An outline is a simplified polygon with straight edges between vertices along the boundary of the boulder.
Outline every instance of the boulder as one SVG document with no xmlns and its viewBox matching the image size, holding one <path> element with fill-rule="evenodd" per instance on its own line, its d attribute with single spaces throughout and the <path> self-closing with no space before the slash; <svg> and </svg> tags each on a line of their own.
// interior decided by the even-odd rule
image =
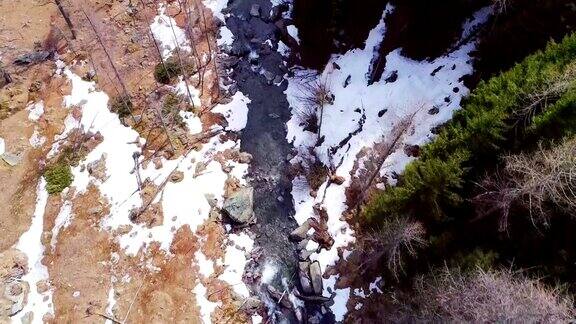
<svg viewBox="0 0 576 324">
<path fill-rule="evenodd" d="M 32 52 L 24 54 L 16 58 L 14 62 L 17 65 L 26 65 L 39 63 L 48 60 L 52 55 L 52 53 L 48 51 L 39 51 L 35 52 Z"/>
<path fill-rule="evenodd" d="M 257 4 L 253 4 L 251 7 L 250 11 L 250 15 L 254 17 L 259 17 L 260 15 L 260 5 Z"/>
<path fill-rule="evenodd" d="M 332 300 L 331 298 L 322 296 L 314 296 L 316 295 L 308 296 L 300 294 L 298 291 L 295 291 L 294 294 L 296 297 L 302 300 L 307 301 L 314 303 L 323 304 L 321 303 L 326 303 Z"/>
<path fill-rule="evenodd" d="M 305 239 L 301 241 L 297 244 L 297 247 L 296 247 L 298 251 L 305 250 L 307 245 L 310 240 L 309 239 Z"/>
<path fill-rule="evenodd" d="M 293 306 L 288 297 L 288 293 L 282 293 L 280 292 L 271 285 L 266 285 L 267 290 L 271 298 L 276 302 L 282 306 L 287 309 L 291 309 L 294 307 Z"/>
<path fill-rule="evenodd" d="M 11 153 L 5 152 L 0 157 L 9 165 L 13 167 L 21 163 L 22 158 L 19 156 Z"/>
<path fill-rule="evenodd" d="M 312 285 L 313 293 L 318 296 L 322 295 L 323 289 L 323 283 L 322 274 L 319 262 L 317 261 L 316 261 L 311 264 L 310 265 L 309 270 L 310 278 Z"/>
<path fill-rule="evenodd" d="M 275 76 L 272 72 L 268 71 L 264 71 L 263 74 L 264 76 L 268 82 L 269 83 L 270 83 L 274 80 Z"/>
<path fill-rule="evenodd" d="M 343 87 L 345 88 L 350 84 L 351 80 L 351 75 L 348 75 L 344 82 Z"/>
<path fill-rule="evenodd" d="M 252 156 L 250 153 L 242 152 L 240 152 L 238 156 L 238 159 L 240 163 L 249 163 L 251 162 L 253 157 Z"/>
<path fill-rule="evenodd" d="M 240 58 L 236 56 L 226 56 L 222 57 L 219 57 L 219 59 L 220 65 L 221 65 L 227 69 L 236 67 L 240 60 Z"/>
<path fill-rule="evenodd" d="M 237 191 L 232 194 L 225 200 L 223 205 L 222 210 L 223 215 L 227 217 L 235 223 L 242 225 L 247 225 L 254 222 L 255 218 L 253 208 L 253 188 L 249 187 L 243 187 Z"/>
<path fill-rule="evenodd" d="M 439 113 L 439 108 L 435 106 L 434 107 L 428 110 L 428 114 L 433 115 L 434 115 Z"/>
<path fill-rule="evenodd" d="M 304 249 L 299 251 L 298 257 L 300 261 L 307 261 L 314 252 L 315 251 L 311 251 Z"/>
<path fill-rule="evenodd" d="M 100 180 L 104 180 L 106 177 L 106 160 L 107 154 L 103 153 L 99 159 L 95 161 L 88 163 L 86 167 L 89 174 L 95 178 Z"/>
<path fill-rule="evenodd" d="M 385 78 L 385 82 L 387 83 L 391 83 L 395 82 L 398 78 L 398 72 L 399 71 L 395 70 L 391 72 L 389 76 Z"/>
<path fill-rule="evenodd" d="M 263 304 L 261 300 L 254 297 L 249 297 L 244 300 L 244 309 L 249 313 L 254 313 L 263 306 Z"/>
<path fill-rule="evenodd" d="M 312 240 L 318 243 L 320 247 L 329 250 L 332 246 L 334 244 L 334 240 L 327 230 L 323 230 L 319 231 L 315 231 L 313 235 L 312 236 Z"/>
<path fill-rule="evenodd" d="M 276 75 L 273 81 L 274 84 L 279 84 L 285 79 L 280 75 Z"/>
<path fill-rule="evenodd" d="M 299 278 L 300 286 L 302 290 L 302 293 L 306 295 L 310 295 L 314 293 L 314 291 L 312 285 L 311 279 L 309 275 L 310 262 L 304 261 L 303 262 L 299 262 Z"/>
<path fill-rule="evenodd" d="M 269 20 L 272 22 L 276 21 L 282 18 L 282 14 L 285 10 L 284 6 L 282 5 L 277 5 L 279 6 L 274 6 L 270 11 L 269 16 Z"/>
<path fill-rule="evenodd" d="M 404 151 L 407 156 L 412 157 L 418 157 L 420 154 L 420 150 L 421 152 L 420 146 L 416 145 L 412 145 L 406 144 L 404 147 Z"/>
<path fill-rule="evenodd" d="M 304 223 L 290 233 L 289 238 L 291 240 L 297 242 L 299 242 L 303 240 L 307 237 L 307 232 L 310 230 L 311 226 L 309 219 L 308 221 L 307 219 Z"/>
<path fill-rule="evenodd" d="M 11 316 L 17 313 L 23 309 L 25 296 L 27 292 L 26 291 L 21 283 L 17 281 L 12 281 L 5 286 L 4 297 L 11 303 L 10 308 L 7 315 Z"/>
<path fill-rule="evenodd" d="M 331 182 L 337 185 L 341 185 L 345 182 L 345 178 L 341 176 L 339 176 L 335 174 L 332 174 L 330 178 Z"/>
<path fill-rule="evenodd" d="M 174 183 L 177 183 L 182 181 L 184 177 L 184 173 L 181 171 L 176 171 L 172 173 L 170 177 L 170 181 Z"/>
</svg>

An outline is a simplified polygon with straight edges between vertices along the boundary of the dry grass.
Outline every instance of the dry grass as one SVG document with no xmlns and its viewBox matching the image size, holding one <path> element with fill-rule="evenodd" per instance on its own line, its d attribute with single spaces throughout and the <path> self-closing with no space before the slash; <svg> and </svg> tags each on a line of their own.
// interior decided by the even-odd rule
<svg viewBox="0 0 576 324">
<path fill-rule="evenodd" d="M 419 307 L 419 315 L 426 320 L 440 319 L 444 321 L 467 322 L 491 322 L 538 323 L 566 322 L 574 316 L 575 312 L 572 299 L 562 295 L 558 289 L 552 289 L 547 287 L 538 280 L 534 280 L 508 270 L 486 272 L 480 269 L 469 273 L 463 273 L 457 270 L 444 269 L 433 273 L 433 275 L 420 278 L 415 287 L 417 295 L 414 300 Z"/>
</svg>

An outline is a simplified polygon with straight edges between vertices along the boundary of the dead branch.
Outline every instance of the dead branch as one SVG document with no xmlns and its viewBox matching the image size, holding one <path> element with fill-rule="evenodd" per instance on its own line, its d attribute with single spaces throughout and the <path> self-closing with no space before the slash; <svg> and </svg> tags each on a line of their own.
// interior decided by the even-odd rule
<svg viewBox="0 0 576 324">
<path fill-rule="evenodd" d="M 356 201 L 352 207 L 351 205 L 351 210 L 355 209 L 357 213 L 359 213 L 361 204 L 364 202 L 367 193 L 379 175 L 382 168 L 386 160 L 398 147 L 407 132 L 411 129 L 414 117 L 420 109 L 402 119 L 393 128 L 390 134 L 382 139 L 382 141 L 374 145 L 372 152 L 374 155 L 369 162 L 373 164 L 373 167 L 367 167 L 366 169 L 369 173 L 364 183 L 360 185 L 359 192 Z"/>
<path fill-rule="evenodd" d="M 67 25 L 70 30 L 72 35 L 72 39 L 76 39 L 76 34 L 72 23 L 68 14 L 64 8 L 61 2 L 61 0 L 54 0 Z"/>
<path fill-rule="evenodd" d="M 176 44 L 176 52 L 181 70 L 183 74 L 183 79 L 189 99 L 190 103 L 191 103 L 193 108 L 195 108 L 195 106 L 194 101 L 189 88 L 188 77 L 187 69 L 186 68 L 183 62 L 180 51 L 180 47 L 178 43 L 177 38 L 172 21 L 170 18 L 169 21 L 173 36 L 175 44 Z"/>
</svg>

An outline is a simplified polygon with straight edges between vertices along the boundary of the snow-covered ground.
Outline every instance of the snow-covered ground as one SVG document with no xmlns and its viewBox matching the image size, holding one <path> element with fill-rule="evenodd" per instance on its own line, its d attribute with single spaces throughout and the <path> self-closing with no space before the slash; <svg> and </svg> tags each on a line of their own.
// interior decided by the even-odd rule
<svg viewBox="0 0 576 324">
<path fill-rule="evenodd" d="M 79 107 L 81 118 L 76 118 L 70 113 L 66 119 L 63 132 L 58 136 L 48 155 L 54 157 L 62 147 L 58 139 L 63 139 L 75 129 L 79 129 L 84 133 L 101 133 L 102 140 L 72 172 L 74 179 L 71 185 L 72 191 L 66 190 L 62 195 L 65 200 L 56 218 L 50 245 L 53 250 L 57 244 L 59 233 L 74 221 L 72 206 L 74 197 L 85 192 L 91 182 L 109 202 L 110 210 L 101 221 L 101 228 L 115 234 L 120 227 L 129 226 L 129 231 L 116 237 L 121 249 L 128 255 L 134 255 L 156 241 L 168 256 L 175 232 L 187 224 L 193 233 L 208 219 L 212 202 L 209 197 L 214 197 L 217 206 L 221 206 L 224 199 L 225 181 L 233 176 L 243 184 L 248 165 L 232 161 L 219 162 L 215 160 L 216 154 L 239 148 L 239 141 L 223 140 L 216 134 L 198 151 L 192 150 L 173 160 L 162 159 L 159 169 L 152 162 L 144 166 L 142 147 L 146 141 L 135 130 L 122 124 L 117 114 L 109 110 L 109 96 L 103 91 L 97 89 L 94 82 L 86 81 L 72 71 L 72 67 L 58 61 L 55 77 L 65 77 L 71 84 L 71 94 L 64 97 L 63 108 Z M 48 280 L 48 270 L 41 263 L 44 253 L 44 247 L 41 241 L 44 212 L 48 196 L 43 178 L 38 185 L 38 198 L 31 228 L 21 237 L 17 247 L 28 256 L 30 271 L 23 279 L 32 286 L 27 307 L 19 315 L 23 316 L 31 310 L 34 314 L 34 322 L 40 322 L 44 314 L 53 314 L 50 287 L 46 292 L 38 293 L 35 284 L 41 280 Z M 233 290 L 243 296 L 248 296 L 248 289 L 241 280 L 247 259 L 246 254 L 252 249 L 253 241 L 246 233 L 230 234 L 223 260 L 215 260 L 225 266 L 220 278 L 230 284 Z M 158 14 L 151 23 L 152 32 L 160 45 L 164 58 L 170 57 L 175 49 L 190 51 L 184 30 L 178 27 L 173 19 L 165 14 L 165 4 L 160 4 Z M 148 179 L 160 188 L 163 184 L 162 195 L 157 195 L 153 202 L 162 204 L 163 223 L 151 228 L 131 222 L 129 216 L 132 211 L 143 206 L 144 202 L 139 192 L 136 169 L 143 180 Z M 228 121 L 228 130 L 239 131 L 246 125 L 248 98 L 238 91 L 228 105 L 217 105 L 215 112 L 221 112 Z M 194 290 L 204 323 L 209 323 L 211 314 L 218 304 L 208 300 L 205 286 L 198 280 Z M 214 271 L 214 262 L 201 253 L 196 253 L 195 258 L 201 275 L 207 279 Z M 189 112 L 181 112 L 182 116 L 191 134 L 202 132 L 202 124 L 199 117 Z M 191 87 L 187 91 L 181 79 L 172 91 L 185 96 L 191 93 L 190 101 L 195 105 L 201 105 L 199 90 Z M 89 174 L 85 165 L 104 159 L 106 174 L 105 179 L 98 179 Z M 43 102 L 38 102 L 29 107 L 31 121 L 38 120 L 43 112 Z M 107 312 L 111 312 L 115 302 L 113 282 L 109 292 Z M 175 170 L 184 173 L 182 181 L 174 183 L 167 180 Z M 195 176 L 195 171 L 200 164 L 205 165 L 205 171 Z M 222 130 L 221 126 L 215 125 L 212 130 Z M 233 169 L 228 173 L 224 171 L 224 167 Z M 138 157 L 136 166 L 134 159 L 135 153 Z"/>
<path fill-rule="evenodd" d="M 325 166 L 334 166 L 337 175 L 345 178 L 343 185 L 330 184 L 326 180 L 317 191 L 319 196 L 313 198 L 303 176 L 294 179 L 293 195 L 297 222 L 301 224 L 313 214 L 313 205 L 320 204 L 328 213 L 328 229 L 335 241 L 332 248 L 312 255 L 311 259 L 319 261 L 324 271 L 339 260 L 338 249 L 345 248 L 355 240 L 353 231 L 341 215 L 347 210 L 345 191 L 351 183 L 353 169 L 359 152 L 390 136 L 394 127 L 409 117 L 412 121 L 412 125 L 395 152 L 386 159 L 379 174 L 390 184 L 394 184 L 393 173 L 400 173 L 413 158 L 406 155 L 403 144 L 420 145 L 432 140 L 432 128 L 449 120 L 455 110 L 460 109 L 460 99 L 468 94 L 468 90 L 461 81 L 461 77 L 472 72 L 470 53 L 475 49 L 474 41 L 467 42 L 446 55 L 430 61 L 415 61 L 402 56 L 399 48 L 387 54 L 385 71 L 381 80 L 372 84 L 368 82 L 371 63 L 377 53 L 379 45 L 386 33 L 385 16 L 395 10 L 388 4 L 379 23 L 369 34 L 364 47 L 351 50 L 341 55 L 334 55 L 321 73 L 312 79 L 308 77 L 316 71 L 298 70 L 295 76 L 288 78 L 289 84 L 286 93 L 294 116 L 288 123 L 288 140 L 292 142 L 299 154 L 290 161 L 296 163 L 308 160 L 309 149 L 313 148 L 315 155 Z M 321 123 L 321 134 L 325 140 L 317 147 L 317 135 L 304 130 L 298 112 L 306 109 L 302 100 L 307 82 L 317 82 L 326 86 L 334 96 L 333 104 L 326 105 Z M 330 290 L 335 292 L 333 310 L 337 321 L 342 321 L 347 311 L 346 304 L 350 295 L 350 288 L 334 289 L 338 275 L 334 275 L 325 281 L 325 295 Z M 474 28 L 486 21 L 492 10 L 488 7 L 479 11 L 464 25 L 462 39 L 466 38 Z M 385 81 L 392 74 L 397 74 L 397 80 Z M 431 114 L 431 109 L 438 111 Z"/>
</svg>

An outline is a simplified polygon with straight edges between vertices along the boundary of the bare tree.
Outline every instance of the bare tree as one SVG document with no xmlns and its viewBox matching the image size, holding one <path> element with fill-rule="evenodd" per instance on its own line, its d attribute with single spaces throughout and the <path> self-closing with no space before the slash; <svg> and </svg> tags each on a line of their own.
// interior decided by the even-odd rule
<svg viewBox="0 0 576 324">
<path fill-rule="evenodd" d="M 486 178 L 481 185 L 486 191 L 473 199 L 477 206 L 479 217 L 494 213 L 498 213 L 501 217 L 501 230 L 505 229 L 510 209 L 516 203 L 528 209 L 531 217 L 535 223 L 547 223 L 551 213 L 551 207 L 571 215 L 576 215 L 576 138 L 571 138 L 550 149 L 545 149 L 540 146 L 537 152 L 514 155 L 510 155 L 505 158 L 505 169 L 499 174 Z"/>
<path fill-rule="evenodd" d="M 329 88 L 327 80 L 319 77 L 314 80 L 302 83 L 300 89 L 300 94 L 297 98 L 302 104 L 301 112 L 306 115 L 307 120 L 306 122 L 310 127 L 315 126 L 317 127 L 317 135 L 318 141 L 321 137 L 321 131 L 325 106 L 333 103 L 334 98 Z M 318 125 L 311 125 L 315 120 Z M 317 116 L 314 120 L 313 116 L 315 115 Z M 313 111 L 314 115 L 311 115 Z"/>
<path fill-rule="evenodd" d="M 163 57 L 162 52 L 153 34 L 152 30 L 151 25 L 147 23 L 148 31 L 149 36 L 155 48 L 159 58 L 160 62 L 161 63 L 164 70 L 164 71 L 168 71 L 167 67 L 166 66 L 165 61 Z M 140 2 L 143 8 L 143 11 L 145 11 L 146 7 L 145 3 L 141 0 L 140 1 Z M 148 18 L 146 15 L 145 17 L 148 22 Z"/>
<path fill-rule="evenodd" d="M 494 4 L 495 11 L 497 14 L 501 14 L 506 13 L 506 12 L 511 5 L 513 4 L 514 0 L 492 0 L 493 6 Z"/>
<path fill-rule="evenodd" d="M 193 108 L 195 108 L 193 97 L 190 91 L 190 87 L 188 81 L 188 74 L 186 66 L 182 58 L 181 53 L 180 46 L 179 46 L 175 30 L 172 21 L 172 19 L 169 19 L 169 23 L 172 31 L 174 42 L 176 46 L 176 52 L 178 59 L 179 64 L 183 75 L 183 80 L 185 84 L 186 90 L 189 100 L 189 101 L 192 105 Z"/>
<path fill-rule="evenodd" d="M 197 50 L 196 42 L 193 35 L 191 25 L 192 24 L 191 13 L 190 7 L 187 0 L 178 0 L 179 5 L 185 14 L 185 27 L 186 33 L 191 45 L 194 58 L 195 58 L 197 68 L 200 69 L 202 62 L 200 61 L 200 57 Z"/>
<path fill-rule="evenodd" d="M 396 278 L 403 267 L 405 255 L 415 256 L 417 247 L 426 246 L 425 235 L 425 229 L 422 223 L 403 217 L 392 217 L 384 219 L 381 225 L 378 229 L 372 231 L 364 234 L 361 239 L 361 250 L 364 255 L 362 264 L 359 266 L 363 270 L 376 269 L 382 260 L 385 260 L 388 269 Z"/>
</svg>

